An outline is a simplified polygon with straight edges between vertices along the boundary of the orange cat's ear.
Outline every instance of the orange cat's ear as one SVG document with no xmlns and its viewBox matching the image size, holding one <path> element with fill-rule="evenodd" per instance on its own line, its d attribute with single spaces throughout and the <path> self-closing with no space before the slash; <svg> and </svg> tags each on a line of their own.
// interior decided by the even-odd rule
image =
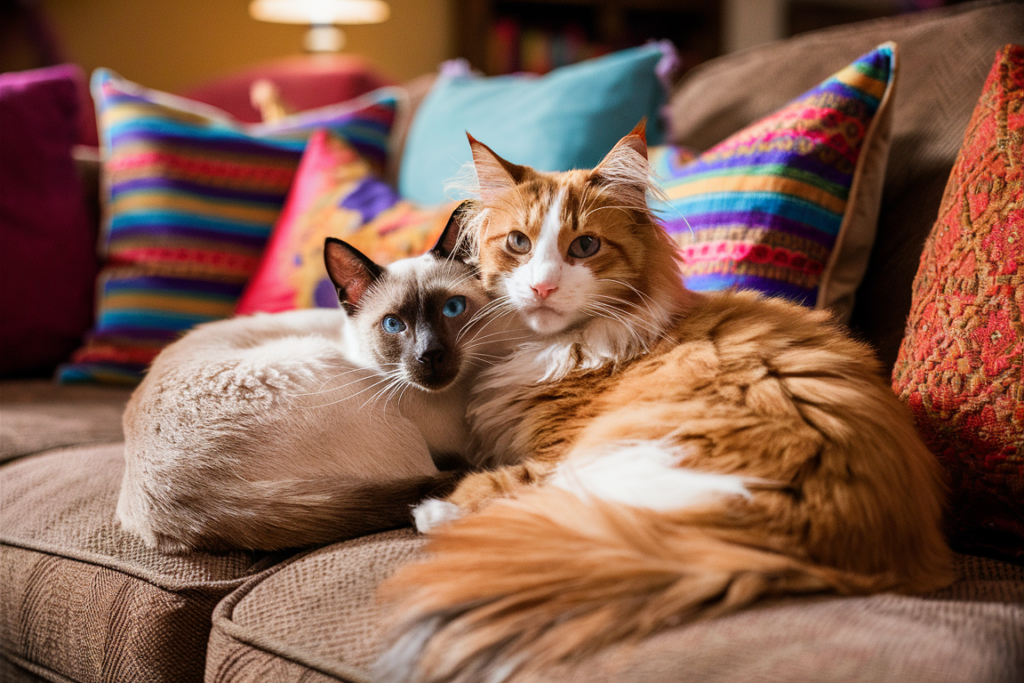
<svg viewBox="0 0 1024 683">
<path fill-rule="evenodd" d="M 516 165 L 504 160 L 486 145 L 477 140 L 467 132 L 466 134 L 470 144 L 480 192 L 480 198 L 484 204 L 491 204 L 496 197 L 505 191 L 511 189 L 525 178 L 529 171 L 527 167 Z"/>
<path fill-rule="evenodd" d="M 646 118 L 643 118 L 630 133 L 623 137 L 590 174 L 591 181 L 619 194 L 622 200 L 634 208 L 641 209 L 646 208 L 646 192 L 649 185 L 649 172 L 645 134 L 646 130 Z"/>
</svg>

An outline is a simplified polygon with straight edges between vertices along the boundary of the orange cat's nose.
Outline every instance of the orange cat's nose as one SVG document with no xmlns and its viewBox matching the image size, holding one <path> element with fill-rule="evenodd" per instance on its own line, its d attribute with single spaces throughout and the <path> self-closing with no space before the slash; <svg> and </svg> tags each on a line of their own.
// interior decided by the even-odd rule
<svg viewBox="0 0 1024 683">
<path fill-rule="evenodd" d="M 542 282 L 537 284 L 531 285 L 531 288 L 540 298 L 545 299 L 552 293 L 557 290 L 557 286 L 551 286 L 550 284 Z"/>
</svg>

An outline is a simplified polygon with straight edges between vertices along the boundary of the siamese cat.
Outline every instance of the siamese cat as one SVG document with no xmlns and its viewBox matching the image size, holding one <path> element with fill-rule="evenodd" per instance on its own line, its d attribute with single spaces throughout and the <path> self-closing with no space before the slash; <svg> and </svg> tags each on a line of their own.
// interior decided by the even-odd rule
<svg viewBox="0 0 1024 683">
<path fill-rule="evenodd" d="M 162 351 L 131 398 L 123 418 L 126 465 L 116 514 L 122 525 L 162 552 L 240 549 L 270 550 L 324 543 L 406 523 L 410 507 L 427 495 L 444 493 L 454 476 L 437 468 L 462 457 L 469 441 L 465 417 L 468 388 L 486 361 L 502 351 L 510 330 L 481 311 L 489 300 L 458 242 L 458 210 L 430 252 L 382 268 L 346 243 L 329 237 L 325 246 L 325 264 L 343 307 L 339 310 L 314 309 L 240 318 L 201 325 Z"/>
</svg>

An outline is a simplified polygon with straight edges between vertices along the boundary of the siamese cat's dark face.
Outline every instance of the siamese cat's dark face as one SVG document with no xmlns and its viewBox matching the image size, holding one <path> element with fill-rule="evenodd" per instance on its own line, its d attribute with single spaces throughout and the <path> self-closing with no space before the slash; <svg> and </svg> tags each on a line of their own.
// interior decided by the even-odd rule
<svg viewBox="0 0 1024 683">
<path fill-rule="evenodd" d="M 328 272 L 338 291 L 340 301 L 357 329 L 363 344 L 379 367 L 386 372 L 397 372 L 407 381 L 427 391 L 439 391 L 453 384 L 471 358 L 467 349 L 473 336 L 467 326 L 489 300 L 473 267 L 466 263 L 466 254 L 456 248 L 459 228 L 455 213 L 435 247 L 421 257 L 403 260 L 386 267 L 375 264 L 353 247 L 339 240 L 329 239 L 325 246 L 325 259 Z"/>
<path fill-rule="evenodd" d="M 370 290 L 352 319 L 383 369 L 401 368 L 406 379 L 426 390 L 442 390 L 458 377 L 467 359 L 462 347 L 468 339 L 467 335 L 460 336 L 467 324 L 488 300 L 482 286 L 470 267 L 458 261 L 447 261 L 429 254 L 419 258 L 401 261 L 386 269 Z"/>
</svg>

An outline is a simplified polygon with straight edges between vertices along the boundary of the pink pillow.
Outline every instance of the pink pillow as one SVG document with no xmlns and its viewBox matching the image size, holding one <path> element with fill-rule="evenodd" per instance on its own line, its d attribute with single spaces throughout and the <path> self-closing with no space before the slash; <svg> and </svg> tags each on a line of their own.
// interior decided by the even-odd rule
<svg viewBox="0 0 1024 683">
<path fill-rule="evenodd" d="M 339 138 L 320 130 L 311 137 L 298 169 L 283 210 L 276 223 L 257 271 L 244 290 L 236 310 L 238 315 L 316 307 L 338 307 L 337 294 L 325 270 L 323 250 L 326 236 L 344 239 L 379 264 L 422 253 L 434 243 L 443 230 L 456 204 L 452 202 L 438 207 L 423 209 L 399 199 L 397 193 L 387 184 L 372 174 L 367 163 Z"/>
<path fill-rule="evenodd" d="M 80 180 L 70 151 L 80 135 L 80 93 L 84 91 L 84 76 L 77 66 L 63 65 L 36 70 L 0 74 L 0 221 L 0 318 L 0 376 L 48 373 L 75 349 L 92 322 L 93 289 L 97 270 L 96 235 L 89 222 Z"/>
<path fill-rule="evenodd" d="M 272 312 L 314 307 L 336 307 L 338 303 L 334 287 L 327 275 L 324 264 L 323 247 L 325 238 L 331 236 L 343 239 L 398 201 L 397 195 L 387 184 L 373 176 L 366 161 L 338 137 L 321 129 L 311 136 L 298 168 L 283 209 L 274 226 L 259 266 L 243 292 L 236 309 L 236 314 Z"/>
</svg>

